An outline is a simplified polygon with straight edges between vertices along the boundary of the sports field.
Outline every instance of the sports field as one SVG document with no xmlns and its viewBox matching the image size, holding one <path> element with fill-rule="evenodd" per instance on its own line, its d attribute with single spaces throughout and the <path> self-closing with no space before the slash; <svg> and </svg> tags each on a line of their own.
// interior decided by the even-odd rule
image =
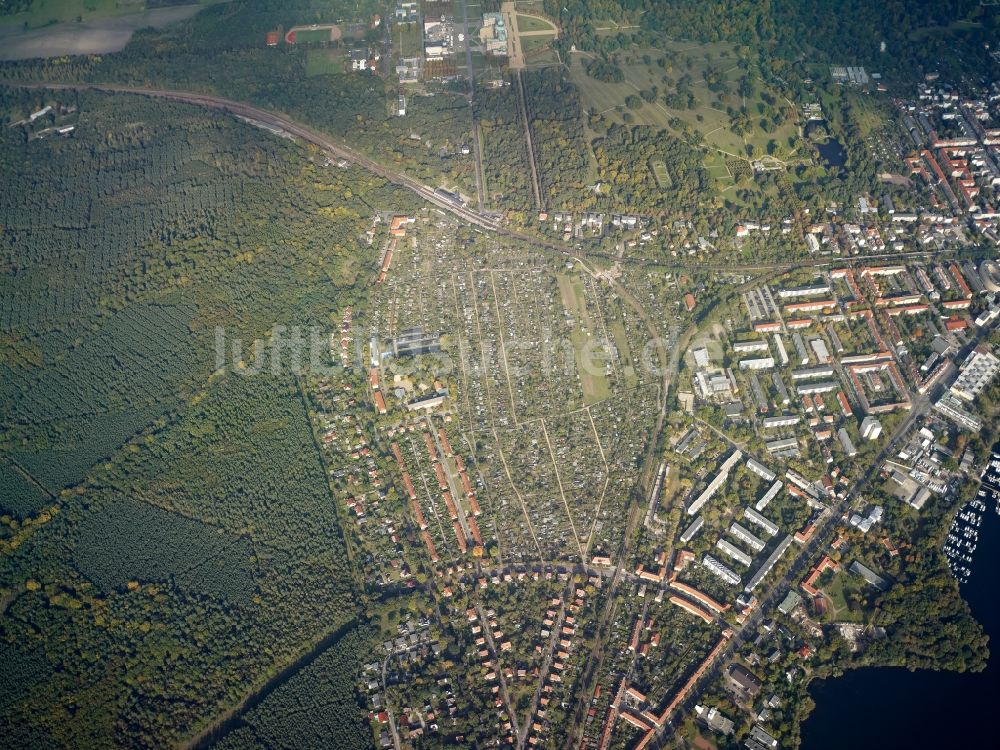
<svg viewBox="0 0 1000 750">
<path fill-rule="evenodd" d="M 314 77 L 324 75 L 341 75 L 344 71 L 344 55 L 341 50 L 323 49 L 311 49 L 306 52 L 305 69 L 306 77 Z"/>
<path fill-rule="evenodd" d="M 286 33 L 285 40 L 288 44 L 320 43 L 338 41 L 342 36 L 342 31 L 338 26 L 330 24 L 324 25 L 296 26 L 292 28 Z"/>
<path fill-rule="evenodd" d="M 669 188 L 674 184 L 664 161 L 660 160 L 652 160 L 649 166 L 658 185 L 661 190 Z"/>
</svg>

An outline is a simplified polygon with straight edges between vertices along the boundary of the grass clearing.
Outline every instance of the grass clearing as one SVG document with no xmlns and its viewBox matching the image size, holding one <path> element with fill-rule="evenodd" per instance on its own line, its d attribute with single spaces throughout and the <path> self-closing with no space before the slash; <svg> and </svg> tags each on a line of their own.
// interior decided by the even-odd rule
<svg viewBox="0 0 1000 750">
<path fill-rule="evenodd" d="M 851 610 L 847 605 L 845 587 L 850 585 L 843 571 L 834 575 L 830 583 L 821 589 L 829 601 L 830 607 L 826 615 L 831 621 L 859 623 L 863 623 L 865 619 L 863 609 Z"/>
<path fill-rule="evenodd" d="M 777 159 L 793 157 L 791 142 L 798 137 L 798 117 L 794 107 L 757 79 L 752 79 L 746 99 L 739 92 L 744 72 L 740 67 L 736 47 L 725 43 L 702 44 L 670 42 L 661 49 L 635 48 L 614 54 L 611 59 L 625 77 L 619 82 L 604 82 L 588 76 L 585 66 L 592 56 L 579 52 L 572 53 L 569 65 L 570 78 L 580 91 L 582 105 L 586 112 L 600 115 L 606 123 L 647 125 L 679 135 L 686 129 L 701 135 L 709 152 L 704 163 L 722 191 L 733 186 L 734 182 L 723 158 L 746 158 L 750 146 L 755 159 L 772 152 Z M 657 98 L 635 109 L 625 108 L 625 99 L 642 91 L 652 91 L 655 87 Z M 747 114 L 743 119 L 748 131 L 742 135 L 734 132 L 730 111 Z M 780 111 L 785 119 L 777 124 L 766 114 Z M 689 91 L 691 97 L 680 99 L 678 95 Z"/>
<path fill-rule="evenodd" d="M 344 57 L 342 52 L 338 50 L 321 50 L 307 50 L 305 65 L 305 74 L 307 78 L 325 75 L 340 75 L 344 73 Z"/>
<path fill-rule="evenodd" d="M 521 46 L 524 54 L 529 55 L 549 45 L 555 38 L 555 34 L 551 35 L 543 35 L 520 37 Z"/>
<path fill-rule="evenodd" d="M 632 389 L 638 386 L 638 380 L 637 371 L 628 342 L 627 334 L 623 322 L 616 320 L 610 324 L 610 332 L 619 351 L 623 367 L 623 374 L 625 382 L 627 388 Z"/>
<path fill-rule="evenodd" d="M 422 33 L 419 25 L 415 23 L 407 24 L 396 24 L 393 34 L 394 41 L 398 44 L 399 56 L 403 58 L 411 58 L 420 56 L 422 52 Z"/>
<path fill-rule="evenodd" d="M 549 31 L 554 35 L 557 30 L 554 24 L 546 19 L 535 16 L 525 15 L 518 13 L 516 16 L 518 31 L 522 33 L 526 32 Z"/>
<path fill-rule="evenodd" d="M 592 404 L 608 398 L 610 394 L 610 384 L 604 371 L 605 357 L 599 347 L 598 341 L 592 336 L 593 326 L 587 306 L 584 285 L 580 277 L 560 274 L 557 279 L 564 308 L 572 315 L 576 323 L 570 337 L 574 350 L 579 374 L 586 404 Z"/>
<path fill-rule="evenodd" d="M 668 170 L 664 161 L 660 160 L 650 160 L 650 169 L 660 189 L 664 190 L 672 187 L 673 183 Z"/>
<path fill-rule="evenodd" d="M 79 19 L 85 21 L 140 12 L 146 9 L 146 0 L 34 0 L 27 11 L 0 15 L 0 26 L 24 25 L 27 29 L 41 27 L 60 22 L 75 22 Z"/>
</svg>

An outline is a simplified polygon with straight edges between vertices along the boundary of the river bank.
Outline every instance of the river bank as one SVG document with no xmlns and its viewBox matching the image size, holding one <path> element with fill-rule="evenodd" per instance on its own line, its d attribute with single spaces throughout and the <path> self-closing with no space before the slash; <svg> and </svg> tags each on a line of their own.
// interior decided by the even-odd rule
<svg viewBox="0 0 1000 750">
<path fill-rule="evenodd" d="M 990 637 L 992 654 L 986 669 L 978 673 L 935 672 L 927 670 L 914 672 L 901 668 L 868 668 L 850 671 L 841 677 L 814 682 L 809 690 L 817 706 L 801 727 L 802 750 L 838 750 L 847 747 L 857 750 L 881 750 L 899 747 L 913 748 L 965 746 L 974 748 L 995 746 L 995 731 L 989 723 L 975 719 L 991 716 L 1000 695 L 1000 661 L 997 657 L 995 636 L 1000 632 L 1000 601 L 996 596 L 997 572 L 1000 568 L 1000 518 L 991 506 L 984 514 L 978 546 L 973 558 L 972 575 L 961 590 L 975 617 Z"/>
</svg>

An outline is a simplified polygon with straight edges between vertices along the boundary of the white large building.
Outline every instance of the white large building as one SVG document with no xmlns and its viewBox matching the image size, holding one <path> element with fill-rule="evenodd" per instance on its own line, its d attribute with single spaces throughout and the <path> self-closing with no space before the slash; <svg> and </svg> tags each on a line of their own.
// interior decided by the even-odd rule
<svg viewBox="0 0 1000 750">
<path fill-rule="evenodd" d="M 783 288 L 778 290 L 778 296 L 782 299 L 791 299 L 804 297 L 817 296 L 831 292 L 829 285 L 823 284 L 818 285 L 790 288 Z"/>
<path fill-rule="evenodd" d="M 758 340 L 753 341 L 747 341 L 737 342 L 733 344 L 733 351 L 737 353 L 744 353 L 758 351 L 768 351 L 769 347 L 766 341 Z"/>
<path fill-rule="evenodd" d="M 782 366 L 786 366 L 788 364 L 789 360 L 783 339 L 779 333 L 774 333 L 774 339 L 776 348 Z"/>
<path fill-rule="evenodd" d="M 763 357 L 761 358 L 747 359 L 739 361 L 739 368 L 742 370 L 761 370 L 774 368 L 775 364 L 773 357 Z"/>
<path fill-rule="evenodd" d="M 738 575 L 727 566 L 715 558 L 707 554 L 702 558 L 702 565 L 725 582 L 735 586 L 739 585 L 741 581 L 740 576 Z"/>
<path fill-rule="evenodd" d="M 969 356 L 961 366 L 961 371 L 956 381 L 951 387 L 951 392 L 956 396 L 967 401 L 972 401 L 989 385 L 1000 370 L 1000 360 L 984 347 L 977 347 Z"/>
<path fill-rule="evenodd" d="M 719 539 L 716 544 L 716 548 L 728 556 L 732 559 L 746 567 L 748 567 L 752 564 L 753 560 L 750 556 L 724 539 Z"/>
<path fill-rule="evenodd" d="M 773 481 L 775 478 L 775 473 L 762 464 L 752 458 L 748 458 L 746 465 L 748 469 L 759 476 L 766 481 Z"/>
<path fill-rule="evenodd" d="M 734 521 L 731 525 L 729 530 L 731 534 L 752 548 L 755 552 L 759 552 L 764 549 L 765 545 L 764 541 L 759 538 L 739 523 Z"/>
<path fill-rule="evenodd" d="M 779 480 L 774 482 L 765 494 L 759 499 L 755 505 L 756 511 L 763 511 L 770 502 L 784 486 L 782 481 Z M 797 442 L 793 437 L 792 439 L 791 439 L 797 447 Z"/>
<path fill-rule="evenodd" d="M 874 440 L 878 438 L 882 431 L 882 426 L 878 419 L 870 415 L 863 419 L 860 426 L 860 430 L 862 437 L 868 440 Z"/>
<path fill-rule="evenodd" d="M 736 449 L 723 463 L 719 468 L 717 475 L 710 481 L 708 485 L 698 497 L 689 507 L 687 511 L 689 515 L 694 516 L 715 493 L 723 483 L 727 480 L 729 472 L 736 463 L 742 459 L 742 452 Z"/>
<path fill-rule="evenodd" d="M 768 536 L 772 536 L 778 533 L 779 529 L 778 525 L 774 523 L 749 506 L 744 509 L 744 516 L 746 520 L 756 525 L 764 530 Z"/>
</svg>

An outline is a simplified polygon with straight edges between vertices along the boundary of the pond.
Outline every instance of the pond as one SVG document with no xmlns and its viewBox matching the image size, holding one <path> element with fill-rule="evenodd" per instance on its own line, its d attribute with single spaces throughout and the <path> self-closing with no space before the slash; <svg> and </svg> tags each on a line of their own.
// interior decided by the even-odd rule
<svg viewBox="0 0 1000 750">
<path fill-rule="evenodd" d="M 831 138 L 823 143 L 817 143 L 816 145 L 821 157 L 826 164 L 831 167 L 843 167 L 846 162 L 846 152 L 841 143 L 836 138 Z"/>
</svg>

